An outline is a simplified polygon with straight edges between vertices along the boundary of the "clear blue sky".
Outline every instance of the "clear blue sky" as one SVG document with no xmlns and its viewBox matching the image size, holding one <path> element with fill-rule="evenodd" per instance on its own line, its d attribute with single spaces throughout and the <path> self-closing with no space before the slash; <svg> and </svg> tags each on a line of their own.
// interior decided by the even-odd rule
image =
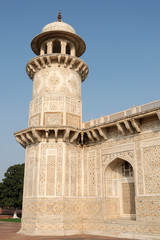
<svg viewBox="0 0 160 240">
<path fill-rule="evenodd" d="M 101 115 L 106 115 L 130 108 L 133 105 L 139 105 L 156 100 L 160 98 L 160 0 L 83 0 L 79 1 L 73 0 L 16 0 L 12 1 L 7 0 L 1 1 L 0 6 L 1 37 L 0 38 L 0 59 L 1 63 L 0 78 L 1 89 L 0 100 L 1 107 L 0 130 L 1 135 L 0 142 L 0 157 L 1 161 L 0 174 L 0 181 L 9 166 L 24 162 L 25 156 L 25 151 L 14 139 L 13 133 L 27 127 L 28 123 L 29 102 L 32 95 L 32 82 L 27 75 L 25 71 L 25 65 L 31 58 L 35 56 L 30 47 L 30 43 L 34 36 L 38 34 L 45 25 L 49 23 L 57 20 L 58 10 L 60 9 L 62 13 L 62 21 L 68 23 L 74 27 L 78 35 L 82 37 L 86 43 L 87 47 L 85 54 L 81 58 L 88 64 L 90 72 L 88 77 L 82 85 L 83 113 L 83 120 L 86 121 L 92 118 L 97 118 Z"/>
</svg>

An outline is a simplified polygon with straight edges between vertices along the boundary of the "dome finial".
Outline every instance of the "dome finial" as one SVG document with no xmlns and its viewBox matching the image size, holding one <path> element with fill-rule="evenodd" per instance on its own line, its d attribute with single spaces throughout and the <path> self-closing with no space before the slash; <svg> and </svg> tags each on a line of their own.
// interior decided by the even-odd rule
<svg viewBox="0 0 160 240">
<path fill-rule="evenodd" d="M 61 22 L 61 17 L 62 19 L 61 15 L 61 11 L 59 9 L 59 13 L 57 19 L 58 17 L 58 22 Z"/>
</svg>

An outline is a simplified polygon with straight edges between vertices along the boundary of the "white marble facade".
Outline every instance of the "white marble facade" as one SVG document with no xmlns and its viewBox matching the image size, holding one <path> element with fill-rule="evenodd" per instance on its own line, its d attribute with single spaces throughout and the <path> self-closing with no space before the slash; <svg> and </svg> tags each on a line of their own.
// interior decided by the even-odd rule
<svg viewBox="0 0 160 240">
<path fill-rule="evenodd" d="M 75 32 L 71 26 L 61 21 L 60 16 L 58 22 L 54 22 L 44 27 L 41 33 L 34 38 L 31 44 L 32 50 L 38 55 L 27 63 L 26 69 L 29 76 L 33 81 L 33 95 L 30 103 L 29 120 L 29 127 L 14 134 L 17 140 L 26 150 L 23 207 L 22 227 L 20 233 L 31 235 L 63 235 L 86 234 L 127 237 L 143 239 L 159 239 L 160 229 L 160 118 L 159 110 L 160 106 L 160 101 L 153 102 L 142 106 L 136 107 L 108 116 L 82 123 L 81 83 L 88 75 L 88 65 L 79 58 L 85 50 L 85 43 Z"/>
</svg>

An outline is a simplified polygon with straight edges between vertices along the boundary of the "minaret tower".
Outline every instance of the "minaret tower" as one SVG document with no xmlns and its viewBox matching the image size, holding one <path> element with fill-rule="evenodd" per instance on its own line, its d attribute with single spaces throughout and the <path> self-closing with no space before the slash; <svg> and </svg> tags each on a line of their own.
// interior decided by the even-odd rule
<svg viewBox="0 0 160 240">
<path fill-rule="evenodd" d="M 15 133 L 16 140 L 26 149 L 25 172 L 24 184 L 23 211 L 21 233 L 35 235 L 57 235 L 76 234 L 81 233 L 80 230 L 76 230 L 72 223 L 81 221 L 79 217 L 74 215 L 74 203 L 76 198 L 82 196 L 83 183 L 82 178 L 82 151 L 83 133 L 81 132 L 82 122 L 81 81 L 84 81 L 88 73 L 88 67 L 86 63 L 79 58 L 84 52 L 86 47 L 84 41 L 79 37 L 71 26 L 61 21 L 61 13 L 59 13 L 57 22 L 50 23 L 43 28 L 41 33 L 34 38 L 31 43 L 32 50 L 37 56 L 32 59 L 27 63 L 26 70 L 28 75 L 33 82 L 33 90 L 32 99 L 30 103 L 29 118 L 29 127 L 23 130 Z"/>
</svg>

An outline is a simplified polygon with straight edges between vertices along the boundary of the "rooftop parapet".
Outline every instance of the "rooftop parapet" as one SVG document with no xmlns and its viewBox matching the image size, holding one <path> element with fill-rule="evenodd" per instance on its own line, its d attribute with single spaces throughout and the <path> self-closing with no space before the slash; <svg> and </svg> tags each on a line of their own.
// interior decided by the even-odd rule
<svg viewBox="0 0 160 240">
<path fill-rule="evenodd" d="M 83 123 L 82 127 L 85 128 L 89 128 L 93 126 L 99 125 L 105 123 L 107 123 L 122 119 L 128 117 L 130 117 L 136 114 L 142 114 L 144 112 L 156 109 L 156 108 L 160 107 L 160 100 L 159 100 L 152 102 L 142 105 L 136 107 L 134 106 L 131 108 L 117 113 L 105 116 L 101 116 L 100 118 L 94 119 L 89 120 L 91 121 L 85 122 Z"/>
</svg>

